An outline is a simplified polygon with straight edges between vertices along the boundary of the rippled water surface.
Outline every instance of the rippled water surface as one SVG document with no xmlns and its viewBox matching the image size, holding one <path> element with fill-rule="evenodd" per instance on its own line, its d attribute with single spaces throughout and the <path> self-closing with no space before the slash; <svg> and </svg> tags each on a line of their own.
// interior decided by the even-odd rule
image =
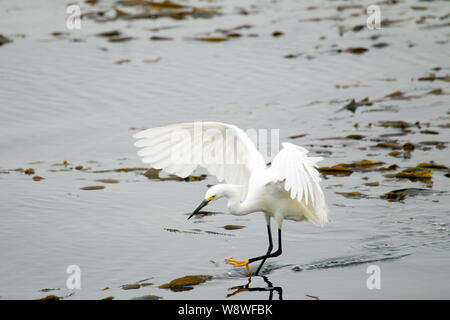
<svg viewBox="0 0 450 320">
<path fill-rule="evenodd" d="M 264 217 L 259 213 L 237 218 L 227 214 L 224 199 L 208 208 L 216 213 L 187 221 L 185 216 L 200 203 L 209 184 L 217 183 L 211 175 L 200 181 L 149 179 L 136 154 L 132 136 L 138 129 L 182 121 L 211 120 L 232 123 L 246 129 L 279 129 L 280 140 L 296 143 L 325 158 L 319 165 L 326 167 L 363 160 L 382 161 L 382 165 L 354 169 L 350 176 L 324 175 L 323 186 L 332 222 L 322 229 L 306 223 L 285 222 L 283 226 L 283 255 L 267 261 L 261 277 L 253 277 L 249 287 L 270 289 L 238 292 L 230 299 L 277 299 L 281 291 L 283 299 L 335 299 L 450 298 L 450 222 L 448 169 L 432 169 L 432 179 L 411 180 L 388 177 L 421 163 L 448 164 L 449 121 L 449 5 L 446 1 L 381 3 L 382 30 L 368 30 L 365 9 L 372 2 L 322 1 L 185 1 L 181 4 L 209 10 L 201 14 L 169 17 L 104 19 L 114 16 L 112 1 L 100 1 L 95 5 L 79 2 L 83 13 L 93 13 L 83 18 L 81 31 L 66 29 L 66 3 L 59 1 L 0 1 L 0 34 L 13 41 L 0 45 L 0 298 L 5 299 L 36 299 L 52 294 L 68 299 L 129 299 L 152 295 L 167 299 L 223 299 L 248 282 L 244 268 L 235 269 L 224 263 L 224 258 L 244 259 L 264 253 L 267 245 Z M 185 275 L 211 275 L 210 279 L 186 291 L 177 292 L 157 287 Z M 66 289 L 66 267 L 77 264 L 81 270 L 81 290 Z M 368 266 L 377 264 L 381 271 L 381 290 L 367 290 Z M 391 190 L 413 188 L 402 201 L 389 201 L 382 197 Z M 96 34 L 115 30 L 132 40 L 112 42 Z M 141 6 L 115 6 L 128 14 L 142 12 Z M 404 121 L 403 128 L 381 125 L 383 121 Z M 195 37 L 225 37 L 225 41 L 197 41 Z M 122 285 L 141 283 L 140 289 L 123 290 Z M 230 224 L 246 226 L 235 231 L 222 228 Z M 103 189 L 86 191 L 80 188 L 101 185 Z M 413 143 L 414 151 L 404 151 L 404 143 Z M 379 171 L 394 164 L 398 166 L 394 171 Z M 170 40 L 149 40 L 156 35 Z M 32 167 L 34 175 L 23 172 Z"/>
</svg>

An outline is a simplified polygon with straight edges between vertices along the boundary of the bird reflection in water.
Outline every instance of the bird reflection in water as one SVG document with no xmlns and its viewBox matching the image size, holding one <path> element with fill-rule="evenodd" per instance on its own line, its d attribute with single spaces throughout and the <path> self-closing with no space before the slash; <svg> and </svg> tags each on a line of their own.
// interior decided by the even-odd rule
<svg viewBox="0 0 450 320">
<path fill-rule="evenodd" d="M 273 300 L 273 295 L 274 291 L 278 293 L 278 296 L 279 300 L 283 300 L 282 295 L 282 287 L 277 286 L 275 287 L 272 283 L 266 276 L 262 276 L 263 281 L 269 286 L 265 287 L 250 287 L 251 282 L 251 278 L 248 278 L 248 281 L 246 285 L 236 286 L 230 288 L 227 290 L 234 290 L 234 292 L 227 294 L 226 298 L 229 298 L 239 293 L 244 292 L 250 292 L 255 291 L 259 292 L 264 291 L 268 291 L 269 295 L 268 300 Z"/>
</svg>

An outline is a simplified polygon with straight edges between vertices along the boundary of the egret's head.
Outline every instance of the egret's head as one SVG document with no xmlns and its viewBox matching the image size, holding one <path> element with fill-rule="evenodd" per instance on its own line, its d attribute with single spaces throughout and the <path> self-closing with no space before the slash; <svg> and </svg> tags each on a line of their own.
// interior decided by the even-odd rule
<svg viewBox="0 0 450 320">
<path fill-rule="evenodd" d="M 216 200 L 224 196 L 225 196 L 226 190 L 225 185 L 218 184 L 210 188 L 209 188 L 205 195 L 205 197 L 201 204 L 199 205 L 189 217 L 188 219 L 189 219 L 196 214 L 204 207 L 210 203 L 211 201 Z"/>
</svg>

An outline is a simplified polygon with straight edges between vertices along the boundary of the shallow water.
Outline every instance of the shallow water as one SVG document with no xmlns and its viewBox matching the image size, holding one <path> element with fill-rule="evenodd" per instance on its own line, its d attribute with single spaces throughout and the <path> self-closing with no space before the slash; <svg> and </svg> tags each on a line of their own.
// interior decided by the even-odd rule
<svg viewBox="0 0 450 320">
<path fill-rule="evenodd" d="M 222 15 L 206 19 L 148 19 L 101 22 L 83 18 L 81 30 L 68 31 L 65 27 L 65 3 L 47 0 L 37 3 L 26 1 L 0 1 L 0 33 L 14 41 L 0 46 L 0 218 L 0 297 L 4 299 L 37 299 L 52 294 L 69 299 L 134 298 L 150 294 L 167 299 L 222 299 L 235 290 L 229 288 L 247 284 L 246 271 L 224 264 L 223 258 L 248 258 L 265 252 L 267 241 L 263 215 L 256 213 L 245 217 L 217 214 L 186 221 L 186 214 L 197 206 L 214 177 L 195 182 L 150 180 L 138 172 L 94 172 L 131 167 L 142 167 L 131 138 L 137 129 L 183 121 L 212 120 L 232 123 L 246 129 L 280 129 L 280 140 L 296 143 L 325 158 L 321 167 L 370 159 L 400 166 L 394 173 L 430 160 L 448 166 L 449 117 L 449 81 L 418 81 L 425 76 L 449 77 L 450 68 L 448 56 L 449 32 L 442 25 L 449 22 L 447 2 L 381 4 L 382 29 L 353 31 L 354 26 L 366 24 L 368 0 L 360 8 L 340 9 L 347 1 L 308 1 L 251 1 L 243 5 L 240 1 L 186 2 L 201 7 L 218 7 Z M 274 287 L 282 288 L 283 299 L 335 299 L 450 298 L 449 184 L 446 170 L 433 170 L 432 183 L 384 177 L 385 171 L 356 172 L 346 177 L 324 176 L 323 187 L 331 213 L 331 223 L 322 229 L 305 223 L 285 222 L 283 226 L 283 255 L 267 262 L 263 273 Z M 405 136 L 384 138 L 417 144 L 409 159 L 391 157 L 389 148 L 373 148 L 382 134 L 403 132 L 399 129 L 379 126 L 379 121 L 400 120 L 415 124 Z M 211 279 L 189 291 L 175 292 L 157 287 L 178 277 L 199 274 L 213 275 Z M 190 40 L 220 28 L 229 29 L 246 24 L 253 28 L 237 30 L 244 36 L 217 43 Z M 436 191 L 392 202 L 379 198 L 388 191 L 405 188 L 421 188 Z M 81 269 L 81 290 L 66 289 L 66 267 L 77 264 Z M 366 268 L 372 264 L 381 267 L 381 290 L 368 290 Z M 118 29 L 135 40 L 113 43 L 94 34 Z M 270 291 L 245 291 L 230 298 L 268 299 Z M 355 112 L 341 109 L 353 100 L 360 101 L 368 96 L 373 105 L 358 107 Z M 45 179 L 38 182 L 15 168 L 32 168 Z M 153 284 L 134 290 L 123 290 L 120 286 L 144 280 Z M 83 11 L 109 7 L 110 1 L 102 1 L 95 6 L 79 3 Z M 362 46 L 370 50 L 360 55 L 335 50 Z M 354 200 L 335 193 L 358 191 L 365 196 Z M 267 287 L 262 277 L 253 277 L 250 288 Z M 212 205 L 209 210 L 226 213 L 224 200 Z M 365 136 L 362 140 L 326 138 L 345 137 L 353 133 Z M 245 225 L 244 229 L 226 230 L 221 227 L 228 224 Z M 172 41 L 149 41 L 154 35 L 172 37 Z M 106 186 L 101 190 L 86 191 L 79 188 L 94 185 Z M 120 183 L 101 183 L 97 179 L 118 179 Z M 433 140 L 444 142 L 439 146 L 419 143 Z M 403 91 L 403 96 L 385 97 L 396 91 Z M 373 187 L 363 185 L 376 180 L 381 184 Z M 425 130 L 438 131 L 437 136 L 420 132 Z M 428 94 L 439 87 L 444 94 Z M 384 48 L 372 47 L 377 43 L 388 43 Z M 271 36 L 274 31 L 284 32 L 280 37 Z M 293 140 L 288 137 L 303 134 L 308 135 Z M 249 15 L 238 13 L 243 6 Z M 115 62 L 125 59 L 132 61 L 119 64 Z M 68 35 L 53 36 L 58 31 Z M 74 169 L 81 164 L 86 170 Z"/>
</svg>

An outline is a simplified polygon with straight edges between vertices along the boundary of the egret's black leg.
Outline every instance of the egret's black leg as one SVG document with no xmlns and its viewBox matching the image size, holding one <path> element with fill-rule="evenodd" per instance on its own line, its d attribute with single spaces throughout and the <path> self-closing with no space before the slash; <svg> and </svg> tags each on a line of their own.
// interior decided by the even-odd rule
<svg viewBox="0 0 450 320">
<path fill-rule="evenodd" d="M 271 223 L 267 224 L 267 228 L 269 241 L 269 246 L 267 251 L 266 256 L 270 254 L 273 248 L 273 246 L 272 237 L 270 224 Z M 255 271 L 255 276 L 258 275 L 258 274 L 261 269 L 267 258 L 267 257 L 263 259 L 258 268 L 256 272 Z"/>
<path fill-rule="evenodd" d="M 277 256 L 281 255 L 282 251 L 281 231 L 281 230 L 282 229 L 278 229 L 278 247 L 277 251 L 259 257 L 251 258 L 248 261 L 248 263 L 251 263 L 256 261 L 265 259 L 273 257 L 277 257 Z"/>
<path fill-rule="evenodd" d="M 277 251 L 261 256 L 253 258 L 246 260 L 240 261 L 232 259 L 225 259 L 226 262 L 236 267 L 240 267 L 245 266 L 249 275 L 250 277 L 251 275 L 251 271 L 248 264 L 259 260 L 264 260 L 263 263 L 267 258 L 276 257 L 280 255 L 281 255 L 282 251 L 281 230 L 282 229 L 278 229 L 278 247 Z"/>
</svg>

